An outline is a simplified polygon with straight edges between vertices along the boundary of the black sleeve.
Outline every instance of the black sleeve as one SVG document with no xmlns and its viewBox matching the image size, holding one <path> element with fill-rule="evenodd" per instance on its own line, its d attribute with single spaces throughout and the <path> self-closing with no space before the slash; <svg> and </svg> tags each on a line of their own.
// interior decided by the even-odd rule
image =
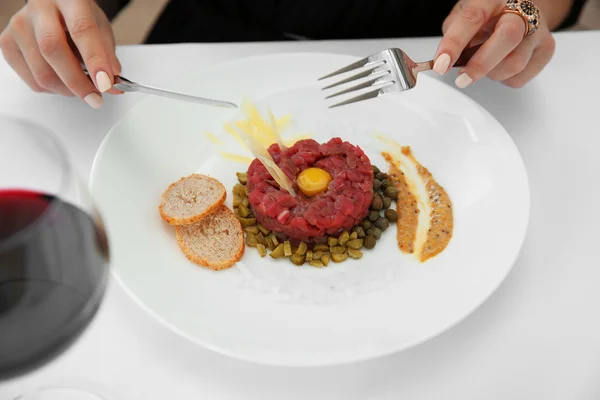
<svg viewBox="0 0 600 400">
<path fill-rule="evenodd" d="M 130 3 L 130 0 L 96 0 L 97 4 L 103 9 L 109 19 L 111 20 L 124 8 Z"/>
<path fill-rule="evenodd" d="M 576 24 L 581 14 L 583 8 L 587 0 L 574 0 L 570 11 L 568 15 L 562 23 L 556 30 L 560 30 L 568 28 Z"/>
</svg>

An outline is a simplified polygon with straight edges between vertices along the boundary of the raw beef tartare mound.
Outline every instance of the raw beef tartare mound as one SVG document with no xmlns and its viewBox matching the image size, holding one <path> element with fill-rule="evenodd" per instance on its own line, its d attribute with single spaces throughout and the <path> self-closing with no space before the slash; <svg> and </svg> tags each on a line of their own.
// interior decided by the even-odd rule
<svg viewBox="0 0 600 400">
<path fill-rule="evenodd" d="M 332 177 L 327 189 L 313 197 L 305 196 L 300 190 L 296 190 L 297 196 L 293 197 L 286 191 L 281 189 L 259 160 L 255 159 L 248 168 L 248 198 L 255 216 L 262 226 L 275 232 L 281 233 L 294 241 L 303 241 L 309 243 L 319 243 L 326 239 L 327 235 L 337 235 L 357 225 L 367 216 L 373 197 L 373 172 L 370 160 L 360 148 L 335 137 L 323 145 L 311 139 L 298 141 L 294 146 L 282 152 L 277 144 L 271 145 L 268 150 L 275 162 L 284 172 L 297 189 L 296 179 L 301 172 L 308 168 L 315 167 L 327 171 Z"/>
</svg>

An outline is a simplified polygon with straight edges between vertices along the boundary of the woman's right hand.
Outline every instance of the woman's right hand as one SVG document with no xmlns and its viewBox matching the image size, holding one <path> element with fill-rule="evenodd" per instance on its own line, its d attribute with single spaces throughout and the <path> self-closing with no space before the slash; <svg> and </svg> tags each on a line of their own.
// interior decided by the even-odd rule
<svg viewBox="0 0 600 400">
<path fill-rule="evenodd" d="M 7 62 L 34 92 L 50 92 L 67 96 L 77 96 L 94 108 L 99 108 L 103 105 L 102 92 L 120 93 L 113 88 L 114 76 L 120 74 L 121 66 L 115 54 L 115 43 L 110 22 L 94 0 L 29 0 L 27 4 L 13 16 L 8 27 L 0 35 L 0 47 Z M 82 71 L 81 60 L 85 64 L 89 72 L 89 77 Z"/>
</svg>

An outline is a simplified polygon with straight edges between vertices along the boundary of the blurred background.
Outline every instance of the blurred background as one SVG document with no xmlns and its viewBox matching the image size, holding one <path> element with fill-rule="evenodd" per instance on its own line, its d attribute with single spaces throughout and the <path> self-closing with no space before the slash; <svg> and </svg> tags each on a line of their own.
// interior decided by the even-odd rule
<svg viewBox="0 0 600 400">
<path fill-rule="evenodd" d="M 114 26 L 117 43 L 122 45 L 143 43 L 147 33 L 153 24 L 154 20 L 169 0 L 132 0 L 130 5 L 125 11 L 120 14 L 114 22 Z M 600 0 L 588 0 L 586 7 L 575 30 L 600 29 Z M 0 0 L 0 30 L 3 30 L 13 14 L 25 4 L 25 0 Z"/>
</svg>

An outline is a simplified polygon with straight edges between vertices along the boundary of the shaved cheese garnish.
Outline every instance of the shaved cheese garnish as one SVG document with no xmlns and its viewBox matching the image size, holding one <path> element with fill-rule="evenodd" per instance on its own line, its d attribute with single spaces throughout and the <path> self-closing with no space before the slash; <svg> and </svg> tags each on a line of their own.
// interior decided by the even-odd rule
<svg viewBox="0 0 600 400">
<path fill-rule="evenodd" d="M 283 140 L 278 131 L 277 127 L 277 123 L 275 119 L 275 117 L 270 108 L 269 107 L 268 112 L 270 119 L 273 135 L 275 138 L 279 146 L 281 151 L 283 151 L 287 149 L 287 148 Z"/>
<path fill-rule="evenodd" d="M 269 173 L 278 184 L 282 188 L 287 191 L 295 198 L 296 194 L 293 188 L 293 184 L 290 180 L 274 161 L 268 151 L 251 135 L 242 132 L 241 135 L 252 153 L 265 167 Z"/>
</svg>

